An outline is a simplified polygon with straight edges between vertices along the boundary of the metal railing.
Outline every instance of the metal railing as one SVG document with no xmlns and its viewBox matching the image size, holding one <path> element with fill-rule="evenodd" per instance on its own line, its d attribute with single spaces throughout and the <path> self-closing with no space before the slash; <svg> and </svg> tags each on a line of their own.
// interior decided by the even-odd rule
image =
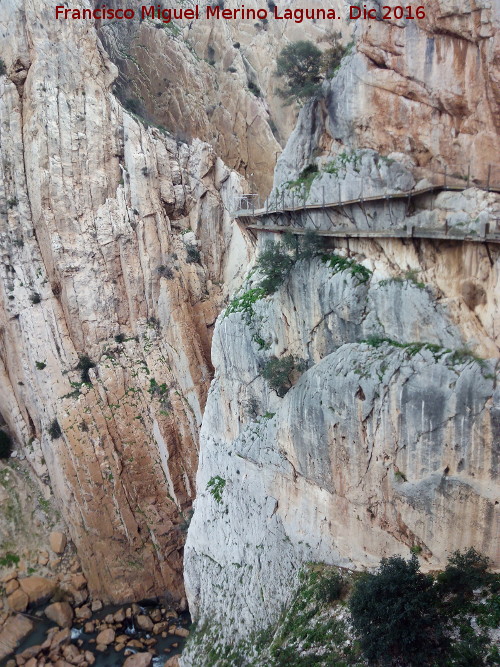
<svg viewBox="0 0 500 667">
<path fill-rule="evenodd" d="M 487 175 L 486 179 L 478 179 L 472 176 L 470 166 L 466 175 L 451 173 L 446 169 L 442 172 L 430 172 L 419 168 L 413 172 L 415 179 L 420 182 L 424 179 L 428 184 L 405 191 L 382 189 L 374 194 L 367 194 L 364 188 L 364 180 L 360 178 L 360 191 L 357 197 L 351 198 L 342 197 L 341 180 L 337 181 L 338 190 L 334 187 L 326 189 L 323 185 L 319 198 L 316 190 L 314 201 L 309 202 L 311 197 L 310 192 L 300 194 L 293 189 L 276 191 L 263 202 L 259 194 L 254 193 L 241 196 L 235 204 L 233 217 L 260 217 L 269 214 L 302 210 L 307 209 L 338 208 L 358 203 L 372 202 L 397 199 L 402 200 L 441 190 L 461 191 L 473 187 L 492 192 L 500 192 L 500 165 L 493 165 L 489 164 L 486 171 Z"/>
</svg>

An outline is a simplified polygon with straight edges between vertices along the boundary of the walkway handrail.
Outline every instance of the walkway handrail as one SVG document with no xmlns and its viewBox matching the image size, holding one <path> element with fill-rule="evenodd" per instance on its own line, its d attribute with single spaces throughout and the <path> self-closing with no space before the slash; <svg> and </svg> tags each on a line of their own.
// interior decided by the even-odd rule
<svg viewBox="0 0 500 667">
<path fill-rule="evenodd" d="M 312 204 L 307 203 L 309 195 L 295 203 L 295 192 L 290 190 L 291 204 L 285 205 L 285 191 L 276 192 L 265 201 L 265 206 L 260 207 L 260 196 L 254 193 L 241 196 L 235 207 L 234 217 L 246 217 L 250 214 L 254 217 L 260 217 L 268 214 L 292 212 L 312 209 L 331 208 L 339 208 L 344 206 L 373 201 L 380 201 L 396 199 L 410 199 L 417 196 L 438 191 L 464 191 L 470 187 L 474 187 L 491 192 L 500 192 L 500 179 L 498 183 L 492 181 L 492 168 L 496 169 L 496 165 L 489 165 L 487 181 L 482 183 L 476 179 L 471 178 L 470 168 L 466 177 L 455 174 L 448 174 L 445 168 L 442 181 L 406 191 L 387 191 L 373 195 L 364 196 L 362 182 L 360 195 L 353 199 L 342 199 L 340 181 L 338 181 L 339 189 L 337 199 L 327 201 L 325 197 L 325 189 L 323 185 L 321 202 Z M 435 173 L 430 177 L 433 181 Z M 429 175 L 425 178 L 429 183 Z"/>
</svg>

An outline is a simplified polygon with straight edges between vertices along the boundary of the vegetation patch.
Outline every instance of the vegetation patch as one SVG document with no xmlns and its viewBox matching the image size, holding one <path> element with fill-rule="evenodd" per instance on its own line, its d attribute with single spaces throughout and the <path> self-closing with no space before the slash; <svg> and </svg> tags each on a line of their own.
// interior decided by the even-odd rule
<svg viewBox="0 0 500 667">
<path fill-rule="evenodd" d="M 438 344 L 418 341 L 420 342 L 401 343 L 390 338 L 374 335 L 360 341 L 361 342 L 377 348 L 384 344 L 388 344 L 399 349 L 404 349 L 409 356 L 413 356 L 425 349 L 429 351 L 433 354 L 436 361 L 447 355 L 445 359 L 446 364 L 450 366 L 461 365 L 469 363 L 477 363 L 483 370 L 486 366 L 486 360 L 476 355 L 467 348 L 460 348 L 454 351 Z M 496 377 L 488 374 L 483 374 L 484 377 Z"/>
<path fill-rule="evenodd" d="M 186 263 L 200 263 L 201 255 L 199 249 L 195 245 L 189 244 L 191 245 L 186 245 Z"/>
<path fill-rule="evenodd" d="M 322 251 L 324 241 L 313 230 L 308 230 L 305 234 L 300 236 L 289 233 L 284 234 L 282 241 L 267 241 L 256 262 L 256 267 L 263 277 L 259 285 L 236 296 L 230 303 L 225 312 L 225 316 L 235 312 L 245 313 L 248 324 L 254 314 L 254 304 L 259 300 L 276 292 L 289 275 L 297 261 L 304 259 L 310 259 Z M 263 338 L 256 336 L 255 341 L 264 349 L 267 345 Z"/>
<path fill-rule="evenodd" d="M 79 362 L 76 367 L 77 370 L 80 370 L 80 374 L 82 383 L 91 384 L 89 372 L 90 369 L 95 367 L 96 365 L 90 358 L 88 355 L 83 355 L 79 358 Z"/>
<path fill-rule="evenodd" d="M 298 178 L 292 181 L 288 181 L 283 184 L 283 187 L 293 190 L 301 190 L 302 192 L 303 200 L 306 201 L 310 191 L 314 179 L 320 175 L 318 168 L 316 164 L 308 164 L 300 173 Z"/>
<path fill-rule="evenodd" d="M 237 296 L 232 300 L 226 309 L 224 316 L 226 317 L 231 314 L 237 312 L 241 312 L 246 314 L 247 323 L 254 314 L 253 305 L 260 299 L 267 295 L 265 291 L 261 286 L 256 288 L 252 288 Z"/>
<path fill-rule="evenodd" d="M 16 554 L 11 552 L 7 552 L 4 557 L 0 557 L 0 567 L 6 567 L 17 566 L 20 561 L 20 557 Z"/>
<path fill-rule="evenodd" d="M 378 285 L 382 287 L 388 285 L 392 283 L 398 283 L 411 282 L 412 284 L 420 289 L 425 289 L 426 285 L 421 281 L 418 280 L 418 273 L 419 273 L 417 269 L 409 269 L 401 276 L 397 276 L 386 279 L 379 281 Z"/>
<path fill-rule="evenodd" d="M 256 266 L 264 277 L 260 284 L 267 294 L 272 294 L 281 286 L 290 273 L 295 264 L 300 260 L 306 260 L 311 259 L 322 251 L 324 242 L 323 238 L 319 237 L 313 230 L 307 230 L 305 234 L 301 236 L 286 232 L 283 236 L 283 240 L 278 242 L 267 241 L 257 260 Z"/>
<path fill-rule="evenodd" d="M 59 438 L 62 436 L 62 432 L 59 424 L 56 418 L 51 423 L 48 429 L 48 433 L 51 439 L 54 440 Z"/>
<path fill-rule="evenodd" d="M 295 378 L 305 370 L 305 363 L 290 354 L 282 358 L 272 357 L 264 364 L 261 371 L 262 377 L 268 381 L 270 388 L 276 392 L 278 396 L 283 397 L 289 390 L 292 386 Z"/>
<path fill-rule="evenodd" d="M 372 273 L 369 269 L 351 259 L 335 254 L 323 255 L 321 259 L 328 266 L 336 273 L 344 271 L 348 271 L 357 281 L 357 284 L 365 283 L 369 281 Z"/>
<path fill-rule="evenodd" d="M 285 100 L 285 104 L 297 103 L 301 104 L 320 93 L 321 83 L 324 79 L 333 77 L 340 66 L 342 58 L 349 51 L 339 43 L 340 33 L 332 33 L 332 46 L 323 53 L 313 42 L 306 40 L 301 40 L 287 44 L 280 52 L 277 59 L 276 76 L 282 80 L 283 86 L 276 91 Z"/>
<path fill-rule="evenodd" d="M 500 665 L 500 658 L 494 635 L 500 621 L 500 575 L 488 572 L 489 561 L 472 548 L 452 554 L 444 571 L 436 576 L 422 573 L 415 553 L 407 560 L 399 556 L 383 559 L 377 571 L 358 573 L 318 563 L 309 563 L 299 574 L 299 585 L 291 600 L 276 623 L 236 644 L 223 645 L 215 626 L 205 626 L 192 632 L 189 642 L 205 649 L 203 664 L 208 666 L 229 667 L 240 665 L 275 667 L 355 667 L 378 666 L 403 667 L 482 667 Z"/>
<path fill-rule="evenodd" d="M 212 496 L 219 505 L 222 501 L 222 494 L 226 484 L 226 480 L 218 475 L 212 477 L 207 484 L 207 489 Z"/>
<path fill-rule="evenodd" d="M 351 152 L 343 151 L 334 159 L 326 164 L 322 171 L 337 176 L 342 171 L 346 170 L 348 164 L 352 165 L 354 171 L 359 172 L 359 165 L 361 161 L 361 155 L 354 151 Z"/>
<path fill-rule="evenodd" d="M 500 576 L 488 572 L 489 561 L 472 547 L 463 552 L 456 551 L 450 556 L 446 569 L 435 577 L 420 572 L 418 560 L 415 554 L 407 561 L 399 556 L 383 559 L 377 573 L 364 573 L 355 586 L 349 603 L 354 631 L 359 637 L 364 656 L 373 664 L 443 667 L 461 666 L 470 667 L 500 664 L 498 648 L 487 629 L 498 626 L 499 617 L 495 615 L 500 587 Z"/>
</svg>

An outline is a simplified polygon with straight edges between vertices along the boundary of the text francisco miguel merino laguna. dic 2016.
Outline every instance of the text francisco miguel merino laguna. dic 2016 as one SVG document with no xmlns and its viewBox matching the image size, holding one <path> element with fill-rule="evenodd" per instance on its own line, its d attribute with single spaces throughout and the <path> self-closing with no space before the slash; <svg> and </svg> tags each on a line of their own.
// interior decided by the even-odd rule
<svg viewBox="0 0 500 667">
<path fill-rule="evenodd" d="M 200 18 L 229 20 L 244 19 L 250 20 L 279 19 L 291 20 L 297 23 L 307 20 L 330 19 L 339 19 L 344 18 L 333 9 L 311 8 L 280 9 L 276 4 L 272 10 L 247 8 L 243 5 L 234 9 L 223 9 L 219 6 L 197 6 L 186 8 L 165 8 L 160 5 L 141 6 L 135 9 L 129 8 L 109 8 L 104 4 L 94 9 L 74 9 L 60 5 L 55 7 L 55 19 L 85 19 L 104 20 L 131 19 L 138 18 L 142 20 L 149 19 L 156 19 L 168 24 L 173 20 L 195 20 Z M 345 17 L 353 20 L 362 19 L 380 19 L 384 20 L 399 19 L 425 19 L 425 6 L 414 6 L 384 5 L 379 11 L 363 6 L 352 5 L 348 6 L 349 14 Z"/>
</svg>

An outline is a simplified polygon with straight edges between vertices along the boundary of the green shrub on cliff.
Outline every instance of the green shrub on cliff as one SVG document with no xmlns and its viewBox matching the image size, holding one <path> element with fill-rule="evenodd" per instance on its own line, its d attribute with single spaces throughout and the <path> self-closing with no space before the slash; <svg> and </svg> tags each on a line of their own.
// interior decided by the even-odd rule
<svg viewBox="0 0 500 667">
<path fill-rule="evenodd" d="M 460 599 L 472 596 L 474 590 L 483 587 L 489 583 L 490 577 L 487 571 L 489 566 L 489 559 L 481 555 L 472 547 L 462 553 L 456 550 L 449 558 L 447 566 L 443 572 L 438 575 L 438 582 L 442 594 L 447 595 L 451 594 L 456 596 Z"/>
<path fill-rule="evenodd" d="M 89 372 L 90 369 L 95 367 L 95 363 L 92 361 L 88 355 L 83 355 L 79 357 L 79 361 L 76 367 L 80 372 L 81 379 L 82 383 L 90 384 L 91 382 Z"/>
<path fill-rule="evenodd" d="M 262 377 L 267 380 L 272 390 L 276 392 L 278 396 L 283 397 L 288 391 L 292 387 L 294 375 L 298 374 L 304 370 L 304 362 L 290 355 L 280 358 L 272 357 L 265 363 L 261 371 Z"/>
<path fill-rule="evenodd" d="M 276 91 L 285 101 L 285 105 L 294 102 L 302 103 L 318 93 L 323 79 L 333 77 L 339 67 L 343 57 L 349 51 L 339 43 L 340 33 L 334 33 L 332 46 L 323 52 L 309 40 L 301 40 L 287 44 L 281 51 L 277 59 L 276 76 L 284 80 L 284 86 Z"/>
<path fill-rule="evenodd" d="M 54 440 L 59 438 L 62 436 L 62 432 L 59 424 L 56 418 L 51 423 L 48 429 L 48 433 L 51 439 Z"/>
<path fill-rule="evenodd" d="M 0 57 L 0 76 L 5 75 L 6 73 L 6 66 L 3 60 Z"/>
<path fill-rule="evenodd" d="M 216 502 L 220 504 L 222 501 L 222 495 L 224 488 L 226 484 L 226 480 L 218 475 L 213 477 L 208 481 L 207 485 L 207 489 L 212 496 Z"/>
<path fill-rule="evenodd" d="M 284 87 L 277 90 L 278 94 L 285 99 L 286 103 L 300 102 L 311 97 L 317 93 L 322 79 L 321 72 L 321 63 L 322 53 L 320 49 L 310 41 L 301 40 L 286 45 L 281 51 L 277 59 L 276 75 L 284 80 Z"/>
<path fill-rule="evenodd" d="M 383 559 L 377 574 L 365 573 L 357 583 L 351 596 L 349 604 L 354 628 L 359 637 L 364 656 L 375 663 L 390 664 L 394 658 L 403 657 L 406 664 L 427 665 L 429 658 L 435 654 L 443 639 L 443 627 L 437 611 L 438 596 L 432 577 L 420 573 L 418 558 L 413 555 L 407 562 L 400 556 Z"/>
</svg>

